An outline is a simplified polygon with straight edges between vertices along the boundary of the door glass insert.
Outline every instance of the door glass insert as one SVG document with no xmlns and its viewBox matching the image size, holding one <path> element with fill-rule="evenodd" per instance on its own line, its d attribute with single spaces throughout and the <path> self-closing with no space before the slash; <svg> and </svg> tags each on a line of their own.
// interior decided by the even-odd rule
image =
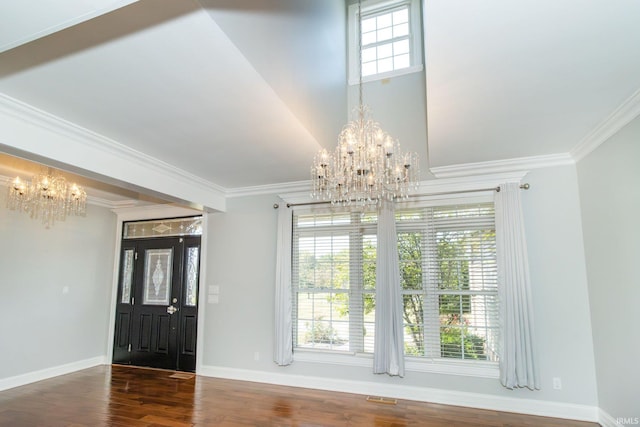
<svg viewBox="0 0 640 427">
<path fill-rule="evenodd" d="M 195 236 L 202 235 L 202 216 L 182 218 L 125 222 L 123 226 L 123 239 L 130 239 L 156 237 Z"/>
<path fill-rule="evenodd" d="M 145 268 L 143 282 L 143 304 L 148 305 L 169 305 L 171 290 L 172 268 L 173 248 L 168 249 L 150 249 L 145 251 Z"/>
<path fill-rule="evenodd" d="M 186 268 L 187 268 L 185 292 L 185 305 L 190 306 L 196 306 L 197 301 L 197 297 L 199 262 L 199 247 L 187 247 L 187 263 Z"/>
<path fill-rule="evenodd" d="M 128 249 L 124 251 L 122 274 L 121 280 L 122 286 L 121 303 L 125 304 L 129 304 L 131 300 L 131 286 L 133 277 L 133 273 L 134 249 Z"/>
</svg>

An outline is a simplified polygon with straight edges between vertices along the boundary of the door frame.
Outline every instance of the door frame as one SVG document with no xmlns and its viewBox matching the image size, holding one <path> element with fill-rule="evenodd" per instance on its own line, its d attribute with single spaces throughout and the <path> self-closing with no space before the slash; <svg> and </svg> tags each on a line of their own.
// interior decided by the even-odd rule
<svg viewBox="0 0 640 427">
<path fill-rule="evenodd" d="M 198 301 L 196 363 L 196 374 L 201 373 L 203 356 L 206 295 L 206 265 L 207 253 L 208 213 L 188 208 L 173 206 L 155 205 L 153 206 L 115 209 L 111 210 L 117 215 L 114 255 L 114 261 L 108 335 L 108 342 L 106 358 L 106 364 L 112 364 L 115 333 L 116 307 L 119 282 L 122 240 L 123 223 L 130 221 L 172 218 L 202 215 L 202 234 L 201 239 Z"/>
</svg>

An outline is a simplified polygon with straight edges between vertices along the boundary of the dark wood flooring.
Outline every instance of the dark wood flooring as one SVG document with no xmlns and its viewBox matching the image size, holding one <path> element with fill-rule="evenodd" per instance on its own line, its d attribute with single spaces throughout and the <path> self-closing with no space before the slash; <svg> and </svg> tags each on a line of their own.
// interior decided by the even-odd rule
<svg viewBox="0 0 640 427">
<path fill-rule="evenodd" d="M 365 396 L 203 377 L 173 378 L 174 372 L 116 366 L 101 366 L 0 392 L 0 426 L 45 426 L 49 427 L 114 426 L 180 427 L 189 426 L 426 426 L 534 426 L 557 427 L 591 427 L 597 424 L 401 400 L 395 405 L 367 402 Z"/>
</svg>

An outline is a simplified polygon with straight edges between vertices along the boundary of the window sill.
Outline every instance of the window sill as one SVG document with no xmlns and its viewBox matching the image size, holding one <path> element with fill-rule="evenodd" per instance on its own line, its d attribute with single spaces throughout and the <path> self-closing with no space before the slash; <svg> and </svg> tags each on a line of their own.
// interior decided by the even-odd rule
<svg viewBox="0 0 640 427">
<path fill-rule="evenodd" d="M 405 360 L 405 370 L 415 372 L 424 372 L 475 377 L 487 378 L 491 378 L 495 379 L 499 378 L 499 367 L 498 362 L 450 360 L 436 359 L 423 359 L 407 357 Z"/>
<path fill-rule="evenodd" d="M 415 65 L 410 67 L 398 70 L 395 70 L 383 73 L 367 76 L 362 79 L 363 83 L 386 79 L 419 72 L 423 71 L 424 68 L 423 65 Z M 349 85 L 359 85 L 359 78 L 357 77 L 355 78 L 349 78 Z"/>
<path fill-rule="evenodd" d="M 498 362 L 445 360 L 439 359 L 423 359 L 411 357 L 405 357 L 405 370 L 411 372 L 419 372 L 466 376 L 471 377 L 490 378 L 494 379 L 499 378 L 499 369 Z M 372 368 L 373 364 L 373 356 L 369 354 L 359 354 L 317 350 L 297 349 L 294 352 L 294 361 L 303 362 L 333 364 L 333 365 L 356 366 Z"/>
<path fill-rule="evenodd" d="M 294 349 L 294 361 L 331 364 L 338 365 L 373 367 L 373 358 L 371 354 L 355 353 L 349 353 L 326 350 Z"/>
</svg>

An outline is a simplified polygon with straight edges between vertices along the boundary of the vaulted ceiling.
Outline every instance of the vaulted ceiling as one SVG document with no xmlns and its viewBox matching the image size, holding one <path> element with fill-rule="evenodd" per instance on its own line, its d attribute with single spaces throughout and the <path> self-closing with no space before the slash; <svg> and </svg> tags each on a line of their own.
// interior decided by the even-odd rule
<svg viewBox="0 0 640 427">
<path fill-rule="evenodd" d="M 346 71 L 346 0 L 92 0 L 25 1 L 0 3 L 0 96 L 16 100 L 191 174 L 224 190 L 307 180 L 312 159 L 319 147 L 333 147 L 341 127 L 348 118 Z M 445 166 L 569 152 L 640 89 L 640 3 L 636 0 L 530 0 L 515 2 L 508 0 L 428 0 L 424 1 L 428 140 L 412 142 L 428 149 L 430 166 Z M 0 149 L 13 145 L 6 136 L 0 139 Z"/>
<path fill-rule="evenodd" d="M 640 55 L 637 48 L 640 44 L 640 2 L 629 0 L 538 0 L 512 1 L 506 0 L 464 1 L 426 0 L 426 39 L 429 136 L 430 159 L 433 166 L 439 166 L 569 152 L 613 112 L 640 89 Z"/>
</svg>

